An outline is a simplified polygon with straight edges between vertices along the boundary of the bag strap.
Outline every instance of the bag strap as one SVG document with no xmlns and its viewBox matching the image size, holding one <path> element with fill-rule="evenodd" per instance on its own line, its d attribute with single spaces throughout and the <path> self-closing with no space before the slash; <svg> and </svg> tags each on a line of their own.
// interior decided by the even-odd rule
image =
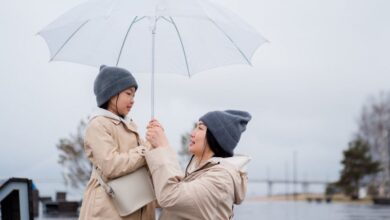
<svg viewBox="0 0 390 220">
<path fill-rule="evenodd" d="M 97 177 L 97 180 L 101 186 L 102 186 L 105 191 L 109 196 L 114 197 L 115 195 L 113 189 L 107 184 L 106 183 L 102 178 L 100 173 L 97 167 L 95 166 L 93 166 L 93 170 L 95 173 Z"/>
<path fill-rule="evenodd" d="M 100 172 L 96 166 L 94 164 L 93 167 L 93 173 L 94 171 L 97 177 L 97 180 L 99 183 L 103 188 L 108 195 L 112 197 L 115 197 L 115 194 L 113 190 L 102 178 L 102 176 Z M 141 143 L 140 141 L 139 134 L 136 132 L 131 131 L 135 134 L 137 142 L 137 144 L 139 147 Z"/>
</svg>

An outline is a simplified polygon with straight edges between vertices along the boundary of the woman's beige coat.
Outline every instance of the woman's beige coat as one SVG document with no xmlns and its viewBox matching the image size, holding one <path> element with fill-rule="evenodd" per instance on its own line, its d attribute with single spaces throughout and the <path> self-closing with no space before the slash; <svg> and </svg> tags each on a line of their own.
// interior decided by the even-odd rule
<svg viewBox="0 0 390 220">
<path fill-rule="evenodd" d="M 158 203 L 163 209 L 160 219 L 165 220 L 191 219 L 195 220 L 223 220 L 232 219 L 233 215 L 233 206 L 242 202 L 245 196 L 247 185 L 247 177 L 246 173 L 240 170 L 250 159 L 245 156 L 237 156 L 230 158 L 212 158 L 203 165 L 189 172 L 188 176 L 184 176 L 180 168 L 175 152 L 170 147 L 163 147 L 149 151 L 145 155 L 152 176 Z"/>
<path fill-rule="evenodd" d="M 150 149 L 138 144 L 138 133 L 135 124 L 131 121 L 124 120 L 112 113 L 103 109 L 99 109 L 91 118 L 86 130 L 84 142 L 84 148 L 86 155 L 93 165 L 99 169 L 106 180 L 116 178 L 128 174 L 145 165 L 144 151 Z M 146 206 L 126 217 L 120 217 L 117 212 L 110 198 L 99 184 L 96 178 L 96 173 L 92 172 L 91 176 L 84 194 L 79 220 L 145 220 L 155 219 L 155 207 L 153 203 Z"/>
</svg>

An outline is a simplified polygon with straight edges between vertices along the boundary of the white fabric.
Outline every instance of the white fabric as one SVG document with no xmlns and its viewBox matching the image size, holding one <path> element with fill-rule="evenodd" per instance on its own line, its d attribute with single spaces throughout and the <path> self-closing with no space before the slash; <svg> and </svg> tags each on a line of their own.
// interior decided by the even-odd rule
<svg viewBox="0 0 390 220">
<path fill-rule="evenodd" d="M 190 75 L 207 69 L 230 64 L 249 64 L 252 56 L 257 48 L 266 41 L 262 36 L 233 13 L 206 0 L 91 0 L 66 13 L 38 33 L 45 39 L 48 45 L 52 60 L 61 60 L 75 62 L 95 66 L 103 64 L 115 66 L 120 55 L 118 66 L 126 68 L 135 73 L 150 73 L 152 69 L 152 31 L 155 26 L 155 73 L 175 73 Z"/>
<path fill-rule="evenodd" d="M 114 119 L 120 121 L 121 121 L 126 124 L 130 122 L 131 120 L 132 119 L 127 116 L 124 118 L 120 117 L 112 112 L 102 108 L 96 108 L 94 110 L 89 117 L 89 121 L 90 121 L 96 117 L 99 116 L 103 116 Z"/>
<path fill-rule="evenodd" d="M 246 172 L 247 170 L 247 165 L 250 161 L 252 159 L 248 156 L 244 155 L 237 154 L 239 155 L 235 155 L 232 157 L 225 158 L 215 157 L 211 159 L 215 162 L 222 162 L 222 161 L 230 164 L 237 168 L 237 170 L 239 170 L 243 172 Z"/>
</svg>

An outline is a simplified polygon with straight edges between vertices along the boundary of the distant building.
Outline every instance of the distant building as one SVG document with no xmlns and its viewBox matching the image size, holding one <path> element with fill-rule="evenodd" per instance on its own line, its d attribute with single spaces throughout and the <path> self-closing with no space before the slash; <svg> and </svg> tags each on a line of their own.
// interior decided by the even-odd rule
<svg viewBox="0 0 390 220">
<path fill-rule="evenodd" d="M 47 217 L 78 217 L 79 213 L 79 210 L 81 203 L 80 201 L 67 201 L 66 198 L 66 192 L 57 192 L 56 195 L 56 200 L 54 201 L 49 197 L 40 198 L 43 206 L 43 215 Z"/>
<path fill-rule="evenodd" d="M 49 197 L 39 197 L 39 192 L 35 187 L 32 180 L 24 178 L 11 178 L 6 180 L 0 180 L 0 219 L 6 220 L 10 219 L 11 220 L 32 220 L 39 215 L 39 201 L 41 201 L 43 210 L 43 215 L 47 217 L 78 217 L 81 201 L 66 201 L 66 192 L 57 192 L 55 202 Z"/>
<path fill-rule="evenodd" d="M 0 180 L 0 199 L 1 219 L 14 219 L 33 220 L 34 216 L 33 210 L 32 189 L 32 181 L 28 179 L 22 178 L 12 178 L 5 180 Z"/>
</svg>

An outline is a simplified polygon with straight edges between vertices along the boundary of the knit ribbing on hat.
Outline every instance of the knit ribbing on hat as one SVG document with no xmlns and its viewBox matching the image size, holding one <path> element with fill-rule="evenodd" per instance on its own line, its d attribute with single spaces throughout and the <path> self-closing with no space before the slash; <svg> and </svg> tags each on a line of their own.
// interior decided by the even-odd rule
<svg viewBox="0 0 390 220">
<path fill-rule="evenodd" d="M 110 98 L 115 96 L 125 89 L 132 87 L 138 88 L 137 82 L 130 72 L 125 69 L 117 67 L 102 66 L 98 75 L 95 80 L 94 87 L 94 92 L 96 96 L 96 100 L 99 107 L 108 101 Z"/>
<path fill-rule="evenodd" d="M 247 123 L 251 120 L 251 116 L 248 112 L 235 110 L 229 110 L 225 111 L 216 111 L 210 112 L 201 117 L 199 120 L 203 122 L 215 137 L 217 141 L 226 152 L 233 153 L 234 148 L 236 147 L 240 139 L 241 135 L 246 129 Z"/>
</svg>

